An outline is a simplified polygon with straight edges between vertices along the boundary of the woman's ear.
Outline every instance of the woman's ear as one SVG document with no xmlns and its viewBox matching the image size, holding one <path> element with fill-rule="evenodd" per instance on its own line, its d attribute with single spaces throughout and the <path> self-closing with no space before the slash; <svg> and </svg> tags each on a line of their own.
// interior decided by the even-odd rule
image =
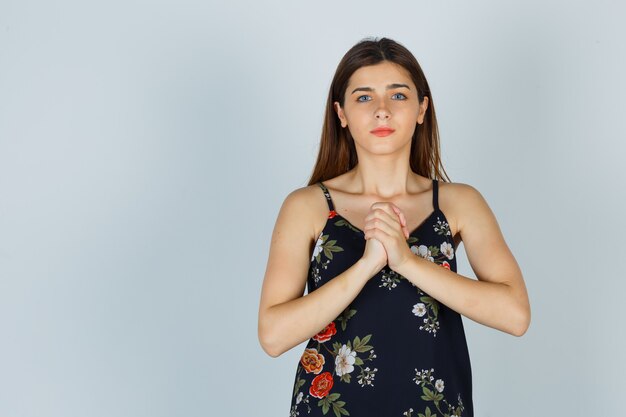
<svg viewBox="0 0 626 417">
<path fill-rule="evenodd" d="M 422 101 L 419 106 L 419 109 L 417 121 L 418 124 L 422 124 L 424 120 L 426 109 L 427 111 L 428 105 L 428 96 L 424 96 Z"/>
<path fill-rule="evenodd" d="M 335 101 L 333 105 L 341 123 L 341 125 L 343 128 L 347 127 L 347 120 L 345 116 L 345 114 L 342 108 L 341 107 L 339 102 Z"/>
</svg>

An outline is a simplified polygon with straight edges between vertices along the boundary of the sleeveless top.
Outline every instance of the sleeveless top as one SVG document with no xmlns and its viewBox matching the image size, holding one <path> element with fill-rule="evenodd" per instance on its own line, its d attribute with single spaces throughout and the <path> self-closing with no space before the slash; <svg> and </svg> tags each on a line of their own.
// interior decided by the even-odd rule
<svg viewBox="0 0 626 417">
<path fill-rule="evenodd" d="M 442 417 L 473 417 L 471 365 L 461 316 L 385 265 L 381 271 L 371 278 L 344 311 L 309 340 L 297 364 L 291 402 L 290 416 L 415 417 L 437 416 Z M 306 290 L 311 293 L 347 269 L 362 257 L 366 243 L 363 232 L 336 212 L 329 192 L 323 183 L 318 183 L 329 205 L 328 219 L 312 251 Z M 433 211 L 409 236 L 407 243 L 415 255 L 456 272 L 455 250 L 448 221 L 438 205 L 438 180 L 432 179 Z"/>
</svg>

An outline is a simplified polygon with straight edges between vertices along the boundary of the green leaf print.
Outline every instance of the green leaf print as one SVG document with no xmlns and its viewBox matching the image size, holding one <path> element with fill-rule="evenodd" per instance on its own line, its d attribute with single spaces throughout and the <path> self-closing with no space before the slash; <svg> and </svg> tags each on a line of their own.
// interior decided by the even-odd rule
<svg viewBox="0 0 626 417">
<path fill-rule="evenodd" d="M 367 343 L 370 339 L 372 335 L 370 334 L 361 339 L 357 336 L 355 337 L 352 350 L 353 350 L 360 353 L 366 352 L 373 348 L 372 346 L 368 345 L 367 344 Z"/>
<path fill-rule="evenodd" d="M 339 398 L 341 394 L 339 393 L 331 393 L 326 397 L 331 401 L 335 401 Z"/>
<path fill-rule="evenodd" d="M 313 252 L 317 254 L 313 257 L 316 259 L 317 263 L 321 263 L 320 254 L 323 252 L 326 257 L 330 260 L 334 259 L 333 258 L 333 252 L 340 252 L 344 250 L 344 249 L 336 244 L 337 240 L 336 239 L 328 240 L 330 235 L 319 235 L 322 242 L 321 245 L 318 240 Z"/>
<path fill-rule="evenodd" d="M 340 323 L 341 323 L 341 327 L 343 331 L 345 331 L 347 326 L 347 321 L 356 314 L 357 310 L 355 309 L 351 309 L 347 307 L 336 320 Z"/>
<path fill-rule="evenodd" d="M 430 307 L 431 307 L 435 316 L 435 320 L 437 318 L 439 310 L 439 305 L 437 301 L 433 298 L 428 296 L 424 296 L 419 299 L 426 304 Z"/>
<path fill-rule="evenodd" d="M 333 257 L 333 252 L 340 252 L 344 250 L 343 248 L 335 245 L 337 241 L 334 239 L 326 242 L 322 244 L 323 251 L 327 258 L 331 259 L 332 261 Z"/>
<path fill-rule="evenodd" d="M 297 380 L 294 389 L 293 397 L 294 395 L 294 398 L 297 394 L 299 389 L 305 384 L 305 380 L 301 378 L 298 375 Z"/>
<path fill-rule="evenodd" d="M 339 219 L 333 224 L 336 226 L 340 226 L 347 227 L 356 232 L 362 232 L 344 219 Z"/>
<path fill-rule="evenodd" d="M 317 404 L 322 407 L 322 411 L 325 416 L 332 406 L 334 414 L 338 417 L 342 415 L 350 415 L 348 411 L 344 407 L 346 402 L 342 401 L 337 401 L 341 395 L 338 393 L 332 393 L 322 399 Z"/>
<path fill-rule="evenodd" d="M 336 417 L 341 417 L 342 414 L 346 415 L 350 415 L 348 411 L 343 408 L 344 404 L 346 403 L 342 401 L 338 401 L 332 404 L 334 413 L 335 413 Z"/>
<path fill-rule="evenodd" d="M 419 239 L 417 237 L 413 236 L 408 236 L 410 237 L 406 240 L 409 245 L 410 246 L 411 246 L 419 241 Z"/>
<path fill-rule="evenodd" d="M 322 408 L 322 412 L 325 416 L 326 415 L 330 409 L 331 405 L 332 405 L 334 412 L 335 406 L 334 402 L 338 400 L 341 395 L 342 394 L 340 394 L 336 392 L 335 393 L 329 394 L 325 397 L 318 401 L 317 405 L 321 406 Z M 341 403 L 341 407 L 343 407 L 346 403 L 342 401 L 338 401 Z"/>
<path fill-rule="evenodd" d="M 437 416 L 436 412 L 435 414 L 431 414 L 430 408 L 427 405 L 425 412 L 425 414 L 419 413 L 418 412 L 418 417 L 435 417 Z"/>
<path fill-rule="evenodd" d="M 445 382 L 441 379 L 437 379 L 433 385 L 433 379 L 434 368 L 418 370 L 416 367 L 416 374 L 413 380 L 417 385 L 422 387 L 423 394 L 420 398 L 426 401 L 432 401 L 438 413 L 445 417 L 461 417 L 464 409 L 460 394 L 457 394 L 458 405 L 454 406 L 446 400 L 443 393 L 445 389 Z M 428 407 L 427 407 L 424 414 L 419 413 L 417 417 L 427 417 L 432 415 Z M 413 408 L 403 413 L 406 417 L 412 417 Z M 447 408 L 447 411 L 442 410 L 442 408 Z"/>
<path fill-rule="evenodd" d="M 430 304 L 431 304 L 435 301 L 434 300 L 432 297 L 428 296 L 424 296 L 419 299 L 425 303 Z"/>
<path fill-rule="evenodd" d="M 427 401 L 433 401 L 435 400 L 435 396 L 433 392 L 426 387 L 423 387 L 424 396 L 423 394 L 421 397 L 421 398 Z"/>
</svg>

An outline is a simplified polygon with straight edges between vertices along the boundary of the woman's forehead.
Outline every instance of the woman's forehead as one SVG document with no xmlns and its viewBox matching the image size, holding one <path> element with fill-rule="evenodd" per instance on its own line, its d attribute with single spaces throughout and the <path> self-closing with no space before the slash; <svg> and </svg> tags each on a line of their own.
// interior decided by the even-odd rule
<svg viewBox="0 0 626 417">
<path fill-rule="evenodd" d="M 378 64 L 361 67 L 354 72 L 350 78 L 348 83 L 348 87 L 369 87 L 373 88 L 382 86 L 383 88 L 392 84 L 407 84 L 411 87 L 413 84 L 410 74 L 405 68 L 397 64 L 386 61 Z"/>
</svg>

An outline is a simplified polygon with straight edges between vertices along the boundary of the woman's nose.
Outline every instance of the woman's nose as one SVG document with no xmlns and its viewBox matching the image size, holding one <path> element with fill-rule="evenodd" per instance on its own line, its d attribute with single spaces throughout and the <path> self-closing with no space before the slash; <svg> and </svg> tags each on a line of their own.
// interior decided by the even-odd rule
<svg viewBox="0 0 626 417">
<path fill-rule="evenodd" d="M 390 116 L 389 112 L 385 109 L 383 108 L 379 108 L 376 112 L 376 118 L 379 119 L 385 120 L 389 118 Z"/>
<path fill-rule="evenodd" d="M 390 116 L 389 111 L 384 100 L 379 102 L 379 105 L 375 113 L 377 119 L 381 119 L 385 120 L 389 118 Z"/>
</svg>

